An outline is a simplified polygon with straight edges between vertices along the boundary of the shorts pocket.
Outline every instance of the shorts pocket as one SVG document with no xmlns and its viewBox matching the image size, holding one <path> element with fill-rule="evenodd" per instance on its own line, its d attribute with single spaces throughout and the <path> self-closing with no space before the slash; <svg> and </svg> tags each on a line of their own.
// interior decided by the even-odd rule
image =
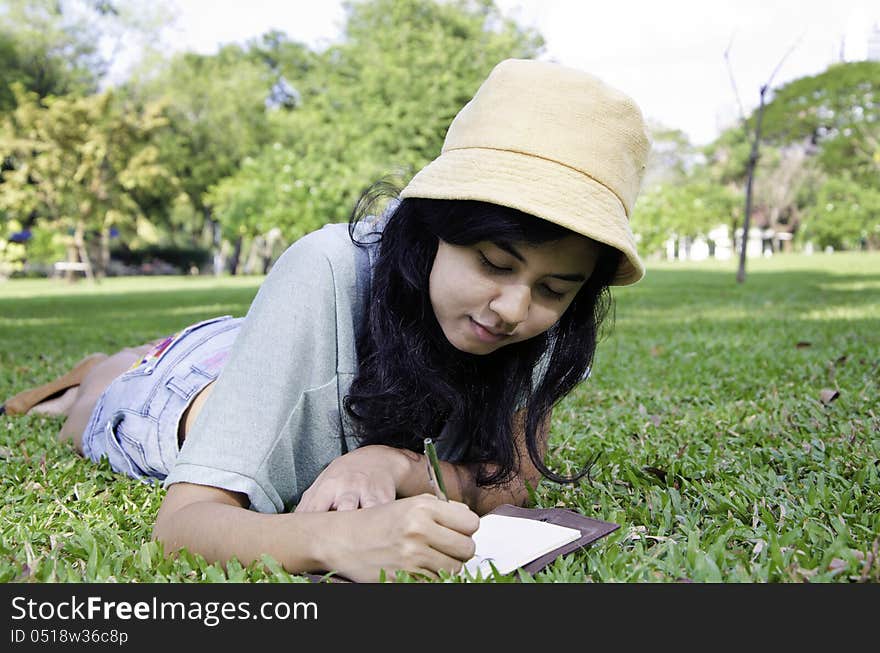
<svg viewBox="0 0 880 653">
<path fill-rule="evenodd" d="M 114 448 L 127 459 L 127 463 L 136 473 L 132 476 L 162 479 L 167 475 L 168 470 L 158 454 L 158 424 L 149 417 L 134 413 L 121 413 L 110 423 L 114 425 L 108 429 L 108 448 Z M 131 473 L 123 469 L 127 473 Z"/>
<path fill-rule="evenodd" d="M 195 364 L 190 364 L 188 370 L 184 373 L 173 375 L 166 380 L 166 387 L 183 399 L 188 401 L 198 392 L 217 377 L 219 370 L 213 374 L 204 370 Z"/>
<path fill-rule="evenodd" d="M 149 352 L 144 357 L 136 366 L 122 374 L 120 378 L 124 379 L 152 374 L 155 369 L 164 357 L 178 345 L 188 335 L 202 327 L 232 318 L 231 314 L 205 320 L 189 326 L 178 332 L 166 338 Z"/>
<path fill-rule="evenodd" d="M 125 474 L 134 478 L 143 478 L 147 473 L 144 451 L 140 443 L 129 436 L 124 436 L 121 425 L 125 418 L 125 413 L 118 413 L 105 424 L 105 452 L 114 471 Z"/>
</svg>

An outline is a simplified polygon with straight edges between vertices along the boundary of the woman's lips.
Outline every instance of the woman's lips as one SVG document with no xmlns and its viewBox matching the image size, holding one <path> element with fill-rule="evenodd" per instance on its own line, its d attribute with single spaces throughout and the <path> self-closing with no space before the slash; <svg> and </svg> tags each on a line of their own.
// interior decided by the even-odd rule
<svg viewBox="0 0 880 653">
<path fill-rule="evenodd" d="M 489 343 L 495 343 L 500 341 L 509 336 L 505 334 L 496 334 L 471 318 L 470 321 L 475 334 L 481 341 Z"/>
</svg>

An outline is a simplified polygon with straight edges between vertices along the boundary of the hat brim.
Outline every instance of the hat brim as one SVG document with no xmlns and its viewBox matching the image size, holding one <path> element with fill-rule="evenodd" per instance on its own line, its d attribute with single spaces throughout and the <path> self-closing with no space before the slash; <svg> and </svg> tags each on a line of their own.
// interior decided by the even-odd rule
<svg viewBox="0 0 880 653">
<path fill-rule="evenodd" d="M 400 194 L 401 198 L 412 197 L 484 201 L 516 209 L 547 220 L 617 249 L 623 254 L 616 274 L 610 284 L 618 286 L 633 284 L 644 276 L 644 267 L 638 255 L 634 239 L 622 201 L 605 186 L 578 171 L 550 160 L 513 151 L 484 148 L 462 148 L 444 151 L 441 155 L 418 172 Z"/>
</svg>

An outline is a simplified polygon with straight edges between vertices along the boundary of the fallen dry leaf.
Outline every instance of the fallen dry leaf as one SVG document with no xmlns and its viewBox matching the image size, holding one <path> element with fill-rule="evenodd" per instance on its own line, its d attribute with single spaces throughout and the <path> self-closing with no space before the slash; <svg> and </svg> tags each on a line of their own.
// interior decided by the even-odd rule
<svg viewBox="0 0 880 653">
<path fill-rule="evenodd" d="M 764 540 L 759 538 L 756 541 L 754 545 L 752 554 L 754 559 L 759 555 L 764 548 L 765 544 L 766 544 Z"/>
<path fill-rule="evenodd" d="M 813 344 L 812 343 L 807 341 L 799 341 L 795 344 L 796 348 L 801 349 L 809 347 Z"/>
<path fill-rule="evenodd" d="M 843 570 L 847 567 L 847 563 L 843 560 L 838 558 L 833 558 L 829 565 L 829 570 L 833 572 L 838 572 Z"/>
</svg>

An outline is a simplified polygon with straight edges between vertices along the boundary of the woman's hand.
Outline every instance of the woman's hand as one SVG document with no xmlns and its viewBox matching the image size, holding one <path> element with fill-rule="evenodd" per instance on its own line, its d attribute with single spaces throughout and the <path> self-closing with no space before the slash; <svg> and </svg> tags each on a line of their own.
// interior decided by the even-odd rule
<svg viewBox="0 0 880 653">
<path fill-rule="evenodd" d="M 401 570 L 438 580 L 440 569 L 454 574 L 474 555 L 475 545 L 472 536 L 479 526 L 479 517 L 463 503 L 441 501 L 432 495 L 424 494 L 365 509 L 336 515 L 332 535 L 325 549 L 325 561 L 328 567 L 357 582 L 377 582 L 383 569 L 387 579 L 393 580 L 396 571 Z"/>
<path fill-rule="evenodd" d="M 320 473 L 314 482 L 304 493 L 294 512 L 320 512 L 332 510 L 345 511 L 371 507 L 395 501 L 399 481 L 406 472 L 410 463 L 401 450 L 382 445 L 366 445 L 335 459 Z"/>
<path fill-rule="evenodd" d="M 249 502 L 246 495 L 215 487 L 185 483 L 174 483 L 169 488 L 158 513 L 153 537 L 162 542 L 168 554 L 184 548 L 204 556 L 209 562 L 226 562 L 234 558 L 243 564 L 250 564 L 268 555 L 277 560 L 291 573 L 335 571 L 349 579 L 364 582 L 377 582 L 384 570 L 386 578 L 393 580 L 398 569 L 436 579 L 442 569 L 454 574 L 474 555 L 475 545 L 471 536 L 479 526 L 479 517 L 464 504 L 453 501 L 444 502 L 427 493 L 360 510 L 272 514 L 258 513 L 247 508 Z"/>
</svg>

